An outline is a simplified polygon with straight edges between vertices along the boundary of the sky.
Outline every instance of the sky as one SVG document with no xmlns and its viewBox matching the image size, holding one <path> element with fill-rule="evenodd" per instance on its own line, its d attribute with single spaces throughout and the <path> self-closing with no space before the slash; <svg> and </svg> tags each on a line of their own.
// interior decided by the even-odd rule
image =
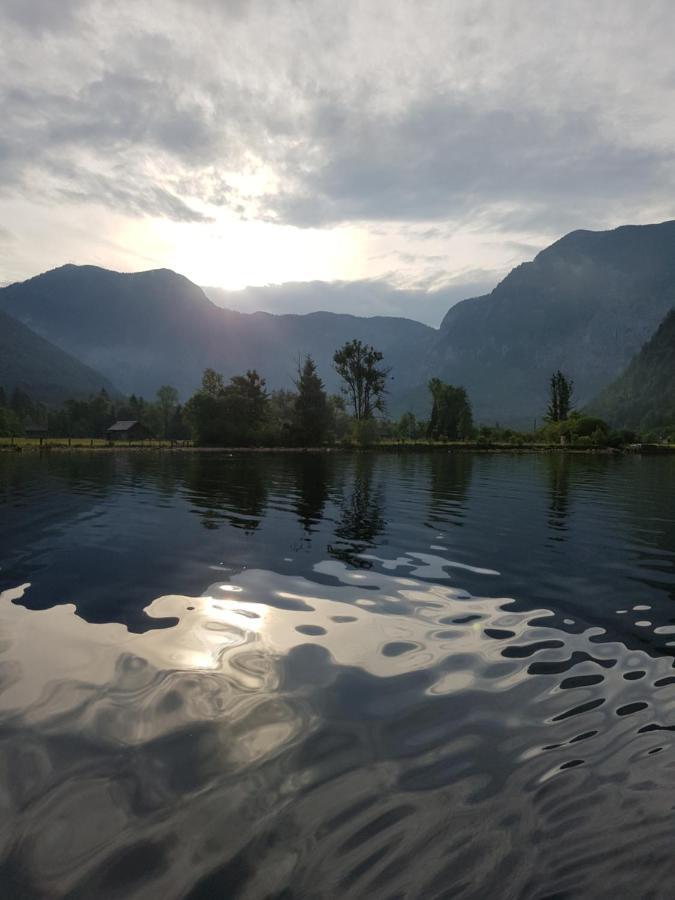
<svg viewBox="0 0 675 900">
<path fill-rule="evenodd" d="M 675 219 L 675 17 L 671 0 L 564 0 L 207 0 L 0 0 L 0 284 L 23 279 L 64 263 L 93 264 L 128 272 L 167 266 L 214 290 L 215 300 L 240 308 L 286 312 L 322 308 L 354 313 L 406 315 L 436 325 L 452 302 L 488 291 L 513 267 L 570 230 Z"/>
</svg>

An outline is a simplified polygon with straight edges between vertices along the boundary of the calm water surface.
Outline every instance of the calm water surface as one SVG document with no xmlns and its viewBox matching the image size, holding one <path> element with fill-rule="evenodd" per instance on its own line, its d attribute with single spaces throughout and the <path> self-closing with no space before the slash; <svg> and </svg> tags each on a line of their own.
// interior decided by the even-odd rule
<svg viewBox="0 0 675 900">
<path fill-rule="evenodd" d="M 0 896 L 15 898 L 455 898 L 671 897 L 675 872 L 675 458 L 452 455 L 273 455 L 65 454 L 0 457 Z"/>
</svg>

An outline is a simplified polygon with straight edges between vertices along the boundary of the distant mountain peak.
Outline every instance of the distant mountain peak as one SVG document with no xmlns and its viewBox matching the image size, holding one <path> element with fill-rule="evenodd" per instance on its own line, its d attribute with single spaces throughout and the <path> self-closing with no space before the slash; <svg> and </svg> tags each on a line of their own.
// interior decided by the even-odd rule
<svg viewBox="0 0 675 900">
<path fill-rule="evenodd" d="M 119 273 L 94 266 L 77 266 L 70 264 L 0 290 L 0 307 L 66 351 L 108 375 L 126 392 L 152 395 L 161 384 L 174 384 L 184 399 L 198 387 L 204 368 L 213 367 L 228 377 L 256 367 L 271 388 L 291 387 L 299 356 L 312 353 L 330 390 L 340 389 L 332 364 L 333 351 L 347 340 L 358 338 L 383 350 L 388 363 L 396 367 L 401 384 L 412 386 L 423 379 L 424 353 L 419 351 L 435 330 L 412 320 L 383 316 L 367 318 L 335 313 L 288 315 L 234 312 L 215 305 L 196 284 L 167 268 L 133 273 Z"/>
<path fill-rule="evenodd" d="M 668 310 L 675 304 L 675 220 L 652 225 L 624 226 L 606 231 L 574 230 L 539 253 L 532 262 L 517 266 L 487 295 L 460 302 L 448 311 L 429 361 L 429 368 L 449 382 L 462 384 L 469 390 L 478 420 L 525 425 L 545 412 L 548 375 L 558 367 L 575 380 L 578 403 L 586 403 L 625 368 L 632 356 L 651 335 Z"/>
</svg>

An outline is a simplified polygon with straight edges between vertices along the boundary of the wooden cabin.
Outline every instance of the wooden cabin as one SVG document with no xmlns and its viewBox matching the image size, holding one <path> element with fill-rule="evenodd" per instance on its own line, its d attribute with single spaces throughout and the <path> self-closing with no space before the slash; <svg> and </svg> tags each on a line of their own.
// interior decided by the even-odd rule
<svg viewBox="0 0 675 900">
<path fill-rule="evenodd" d="M 106 433 L 108 440 L 115 441 L 136 441 L 148 439 L 151 435 L 148 430 L 143 424 L 136 420 L 119 420 L 108 428 Z"/>
<path fill-rule="evenodd" d="M 24 424 L 23 431 L 25 436 L 31 438 L 38 438 L 42 439 L 48 437 L 48 430 L 46 426 L 38 424 L 32 421 L 30 421 Z"/>
</svg>

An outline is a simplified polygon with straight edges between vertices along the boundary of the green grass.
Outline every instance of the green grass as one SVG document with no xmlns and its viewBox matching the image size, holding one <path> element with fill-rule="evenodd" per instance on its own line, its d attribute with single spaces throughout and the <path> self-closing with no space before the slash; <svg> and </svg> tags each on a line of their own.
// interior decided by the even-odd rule
<svg viewBox="0 0 675 900">
<path fill-rule="evenodd" d="M 521 443 L 513 442 L 444 441 L 385 439 L 361 449 L 390 451 L 403 450 L 447 449 L 502 452 L 507 451 L 536 451 L 609 452 L 607 448 L 540 442 L 530 441 Z M 167 440 L 152 439 L 143 441 L 122 441 L 110 442 L 104 439 L 50 437 L 41 439 L 32 437 L 0 437 L 0 452 L 16 450 L 36 451 L 48 449 L 63 450 L 166 449 L 195 447 L 191 441 L 172 442 Z M 255 447 L 245 448 L 223 447 L 194 448 L 214 451 L 220 449 L 232 452 L 289 451 L 297 452 L 312 448 L 290 447 Z M 659 451 L 675 452 L 675 443 L 654 445 L 642 444 L 646 452 L 652 446 Z M 336 444 L 318 449 L 331 450 L 359 450 L 358 444 Z"/>
<path fill-rule="evenodd" d="M 143 441 L 128 441 L 124 440 L 113 442 L 102 439 L 46 437 L 42 439 L 34 437 L 0 437 L 0 449 L 18 448 L 22 450 L 34 450 L 54 448 L 59 449 L 67 448 L 76 449 L 108 449 L 117 447 L 124 448 L 172 448 L 172 442 L 168 440 L 151 439 Z M 192 446 L 191 442 L 187 441 L 173 442 L 173 446 Z"/>
</svg>

